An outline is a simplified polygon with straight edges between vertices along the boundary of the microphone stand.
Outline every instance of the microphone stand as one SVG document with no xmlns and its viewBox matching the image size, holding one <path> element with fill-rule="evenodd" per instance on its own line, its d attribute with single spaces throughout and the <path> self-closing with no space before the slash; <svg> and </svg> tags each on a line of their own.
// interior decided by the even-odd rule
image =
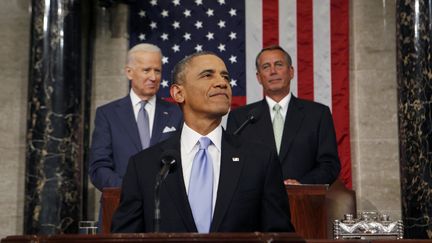
<svg viewBox="0 0 432 243">
<path fill-rule="evenodd" d="M 162 182 L 164 181 L 168 174 L 170 169 L 171 164 L 175 164 L 175 158 L 171 161 L 167 161 L 164 159 L 162 160 L 164 164 L 160 172 L 156 177 L 156 181 L 154 191 L 154 205 L 155 203 L 154 212 L 154 232 L 159 232 L 160 230 L 160 223 L 161 219 L 160 212 L 160 187 Z"/>
<path fill-rule="evenodd" d="M 250 114 L 250 115 L 246 121 L 242 123 L 240 127 L 236 130 L 235 130 L 233 134 L 236 135 L 240 133 L 243 129 L 245 127 L 250 123 L 254 121 L 256 119 L 254 115 Z"/>
</svg>

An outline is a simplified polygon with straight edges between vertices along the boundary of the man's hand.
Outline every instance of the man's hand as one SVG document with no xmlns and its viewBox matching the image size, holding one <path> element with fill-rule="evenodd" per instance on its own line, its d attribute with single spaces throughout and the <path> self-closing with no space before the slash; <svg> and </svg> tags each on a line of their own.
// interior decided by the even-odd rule
<svg viewBox="0 0 432 243">
<path fill-rule="evenodd" d="M 294 179 L 286 179 L 285 181 L 284 179 L 284 184 L 287 185 L 301 185 L 301 183 Z"/>
</svg>

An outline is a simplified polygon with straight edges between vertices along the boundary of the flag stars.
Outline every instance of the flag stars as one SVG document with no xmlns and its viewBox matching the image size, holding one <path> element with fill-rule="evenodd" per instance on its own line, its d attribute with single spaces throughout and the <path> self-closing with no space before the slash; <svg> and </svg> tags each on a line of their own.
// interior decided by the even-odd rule
<svg viewBox="0 0 432 243">
<path fill-rule="evenodd" d="M 168 36 L 168 34 L 167 33 L 163 33 L 161 36 L 162 40 L 164 40 L 164 41 L 169 39 Z"/>
<path fill-rule="evenodd" d="M 180 0 L 173 0 L 172 2 L 175 6 L 179 6 L 180 4 Z"/>
<path fill-rule="evenodd" d="M 140 34 L 138 37 L 141 41 L 146 39 L 146 38 L 145 34 L 141 33 Z"/>
<path fill-rule="evenodd" d="M 229 61 L 232 63 L 230 64 L 237 63 L 237 57 L 232 55 L 231 55 L 229 59 Z"/>
<path fill-rule="evenodd" d="M 225 45 L 221 43 L 220 43 L 218 47 L 216 48 L 218 48 L 220 52 L 222 52 L 226 50 L 225 47 Z"/>
<path fill-rule="evenodd" d="M 151 0 L 150 3 L 152 6 L 156 6 L 157 4 L 157 0 Z"/>
<path fill-rule="evenodd" d="M 156 29 L 157 27 L 157 23 L 152 21 L 150 24 L 150 28 L 152 29 Z"/>
<path fill-rule="evenodd" d="M 173 46 L 172 45 L 172 50 L 175 52 L 179 52 L 180 50 L 180 46 L 176 44 Z"/>
<path fill-rule="evenodd" d="M 229 12 L 229 13 L 231 16 L 232 17 L 237 15 L 237 10 L 232 8 L 231 8 Z"/>
<path fill-rule="evenodd" d="M 163 56 L 162 58 L 162 62 L 163 64 L 167 64 L 168 62 L 168 57 Z"/>
<path fill-rule="evenodd" d="M 220 5 L 224 5 L 225 4 L 225 0 L 218 0 L 218 2 Z"/>
<path fill-rule="evenodd" d="M 229 35 L 229 38 L 232 40 L 236 39 L 237 37 L 235 32 L 231 32 Z"/>
<path fill-rule="evenodd" d="M 164 18 L 169 16 L 169 12 L 167 10 L 163 9 L 161 13 L 162 17 Z"/>
<path fill-rule="evenodd" d="M 172 25 L 174 29 L 176 29 L 180 28 L 180 22 L 176 21 L 174 21 Z"/>
<path fill-rule="evenodd" d="M 199 52 L 203 50 L 203 48 L 202 50 L 203 46 L 199 44 L 197 44 L 194 49 L 197 51 L 195 52 Z"/>
<path fill-rule="evenodd" d="M 146 16 L 146 12 L 144 10 L 140 10 L 142 11 L 138 11 L 140 12 L 138 13 L 141 18 Z"/>
<path fill-rule="evenodd" d="M 196 5 L 198 6 L 203 4 L 202 0 L 195 0 Z"/>
<path fill-rule="evenodd" d="M 210 32 L 208 32 L 206 36 L 208 40 L 210 40 L 214 39 L 214 33 Z"/>
<path fill-rule="evenodd" d="M 208 16 L 209 17 L 214 16 L 214 10 L 209 8 L 206 13 Z"/>
<path fill-rule="evenodd" d="M 186 32 L 183 36 L 183 37 L 185 41 L 190 40 L 191 40 L 191 34 Z"/>
<path fill-rule="evenodd" d="M 166 79 L 162 80 L 161 84 L 160 85 L 164 88 L 169 87 L 168 82 L 168 80 L 164 80 Z"/>
<path fill-rule="evenodd" d="M 194 24 L 197 29 L 203 28 L 203 23 L 200 21 L 196 21 L 196 23 Z"/>
<path fill-rule="evenodd" d="M 230 83 L 231 87 L 233 87 L 237 86 L 237 80 L 233 79 L 231 79 Z"/>
<path fill-rule="evenodd" d="M 185 9 L 185 12 L 184 10 L 183 15 L 186 17 L 184 18 L 191 17 L 191 11 L 187 9 Z"/>
<path fill-rule="evenodd" d="M 220 27 L 218 28 L 222 28 L 226 27 L 225 24 L 227 22 L 220 20 L 219 21 L 217 25 Z"/>
</svg>

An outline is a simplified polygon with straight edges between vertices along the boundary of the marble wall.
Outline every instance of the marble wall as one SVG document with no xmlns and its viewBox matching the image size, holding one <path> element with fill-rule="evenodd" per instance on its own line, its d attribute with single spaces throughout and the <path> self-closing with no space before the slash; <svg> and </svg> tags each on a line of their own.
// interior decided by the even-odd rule
<svg viewBox="0 0 432 243">
<path fill-rule="evenodd" d="M 357 205 L 359 211 L 378 210 L 389 215 L 393 218 L 401 218 L 398 140 L 397 113 L 397 86 L 396 75 L 395 0 L 364 0 L 360 1 L 350 0 L 350 82 L 351 136 L 353 184 L 357 194 Z"/>
<path fill-rule="evenodd" d="M 350 0 L 350 39 L 351 139 L 353 174 L 353 186 L 357 193 L 358 210 L 362 211 L 367 210 L 378 210 L 388 213 L 393 217 L 399 218 L 401 214 L 397 123 L 395 27 L 395 0 Z M 4 0 L 0 9 L 0 62 L 1 68 L 0 77 L 0 133 L 2 137 L 0 141 L 0 206 L 0 238 L 10 234 L 22 234 L 23 216 L 25 148 L 27 84 L 28 66 L 30 15 L 29 10 L 30 0 Z M 96 107 L 127 94 L 128 84 L 123 71 L 128 46 L 127 31 L 127 6 L 120 5 L 110 11 L 98 11 L 93 79 L 91 125 L 93 129 L 94 112 Z M 99 203 L 99 193 L 89 184 L 90 199 L 89 218 L 96 217 Z"/>
</svg>

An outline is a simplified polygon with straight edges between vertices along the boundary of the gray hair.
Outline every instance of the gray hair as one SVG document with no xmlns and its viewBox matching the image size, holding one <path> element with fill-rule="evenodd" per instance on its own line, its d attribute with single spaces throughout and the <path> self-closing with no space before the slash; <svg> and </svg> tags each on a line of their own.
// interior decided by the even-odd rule
<svg viewBox="0 0 432 243">
<path fill-rule="evenodd" d="M 134 46 L 128 51 L 127 56 L 127 64 L 129 64 L 134 61 L 134 53 L 143 51 L 146 52 L 156 52 L 160 54 L 162 58 L 162 53 L 160 48 L 157 46 L 152 44 L 146 43 L 142 43 Z"/>
<path fill-rule="evenodd" d="M 255 66 L 256 64 L 256 68 L 257 72 L 259 69 L 259 65 L 258 60 L 262 53 L 266 51 L 278 50 L 282 52 L 283 53 L 288 64 L 290 67 L 292 64 L 292 60 L 290 55 L 281 47 L 277 45 L 274 45 L 263 48 L 256 57 Z"/>
<path fill-rule="evenodd" d="M 214 52 L 208 51 L 202 51 L 191 54 L 185 57 L 176 64 L 173 69 L 172 74 L 172 84 L 181 84 L 184 80 L 184 72 L 187 67 L 194 58 L 199 56 L 208 55 L 213 55 L 217 57 L 218 57 Z"/>
</svg>

